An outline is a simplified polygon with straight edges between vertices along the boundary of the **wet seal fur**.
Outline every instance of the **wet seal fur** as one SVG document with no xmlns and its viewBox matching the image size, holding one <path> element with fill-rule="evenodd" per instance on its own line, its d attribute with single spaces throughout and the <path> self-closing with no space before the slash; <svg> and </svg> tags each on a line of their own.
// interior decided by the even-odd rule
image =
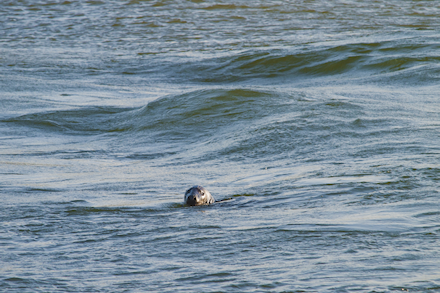
<svg viewBox="0 0 440 293">
<path fill-rule="evenodd" d="M 203 187 L 201 186 L 196 185 L 188 189 L 185 193 L 184 200 L 185 204 L 192 206 L 201 205 L 208 205 L 214 203 L 215 201 L 214 197 L 210 194 L 210 192 Z"/>
<path fill-rule="evenodd" d="M 205 205 L 232 200 L 232 196 L 231 198 L 227 198 L 220 200 L 215 200 L 208 190 L 201 186 L 196 185 L 192 187 L 185 192 L 184 200 L 184 204 L 191 206 Z"/>
</svg>

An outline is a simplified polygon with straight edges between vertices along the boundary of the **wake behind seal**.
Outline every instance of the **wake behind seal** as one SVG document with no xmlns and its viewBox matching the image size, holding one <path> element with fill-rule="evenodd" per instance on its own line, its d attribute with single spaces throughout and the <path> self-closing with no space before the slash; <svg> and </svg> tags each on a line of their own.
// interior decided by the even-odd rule
<svg viewBox="0 0 440 293">
<path fill-rule="evenodd" d="M 191 206 L 204 205 L 208 205 L 214 203 L 215 201 L 214 197 L 210 194 L 210 192 L 203 187 L 201 186 L 196 185 L 188 189 L 185 193 L 184 200 L 185 204 Z"/>
</svg>

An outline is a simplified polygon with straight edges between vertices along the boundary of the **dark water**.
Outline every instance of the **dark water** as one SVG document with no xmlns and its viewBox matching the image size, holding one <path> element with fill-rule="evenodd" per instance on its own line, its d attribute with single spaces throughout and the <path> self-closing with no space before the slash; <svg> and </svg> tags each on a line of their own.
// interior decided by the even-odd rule
<svg viewBox="0 0 440 293">
<path fill-rule="evenodd" d="M 438 1 L 337 1 L 130 1 L 1 1 L 0 6 L 0 162 L 1 170 L 0 291 L 7 292 L 405 292 L 440 292 L 440 206 L 439 201 L 440 155 L 440 5 Z M 187 207 L 182 205 L 184 190 L 197 183 L 209 189 L 216 199 L 233 199 L 206 207 Z"/>
</svg>

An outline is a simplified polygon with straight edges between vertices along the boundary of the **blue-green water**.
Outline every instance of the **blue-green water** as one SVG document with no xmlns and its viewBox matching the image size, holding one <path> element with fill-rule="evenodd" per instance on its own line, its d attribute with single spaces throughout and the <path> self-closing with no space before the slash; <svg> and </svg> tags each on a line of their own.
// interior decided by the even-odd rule
<svg viewBox="0 0 440 293">
<path fill-rule="evenodd" d="M 440 292 L 440 4 L 436 1 L 336 1 L 132 1 L 1 1 L 0 6 L 0 201 L 0 292 Z M 232 200 L 201 207 L 183 206 L 183 193 L 196 183 L 205 187 L 219 200 L 232 197 Z"/>
</svg>

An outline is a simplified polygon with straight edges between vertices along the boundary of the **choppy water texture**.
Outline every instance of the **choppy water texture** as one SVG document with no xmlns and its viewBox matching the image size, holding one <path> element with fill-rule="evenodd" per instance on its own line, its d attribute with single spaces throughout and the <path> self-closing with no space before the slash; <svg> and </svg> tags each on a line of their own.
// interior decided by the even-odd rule
<svg viewBox="0 0 440 293">
<path fill-rule="evenodd" d="M 377 1 L 201 1 L 0 1 L 0 163 L 1 169 L 0 292 L 404 292 L 440 292 L 440 207 L 439 203 L 440 153 L 440 33 L 440 5 L 438 1 L 381 0 Z M 187 207 L 182 204 L 185 190 L 196 183 L 205 187 L 218 199 L 233 199 L 205 207 Z"/>
</svg>

